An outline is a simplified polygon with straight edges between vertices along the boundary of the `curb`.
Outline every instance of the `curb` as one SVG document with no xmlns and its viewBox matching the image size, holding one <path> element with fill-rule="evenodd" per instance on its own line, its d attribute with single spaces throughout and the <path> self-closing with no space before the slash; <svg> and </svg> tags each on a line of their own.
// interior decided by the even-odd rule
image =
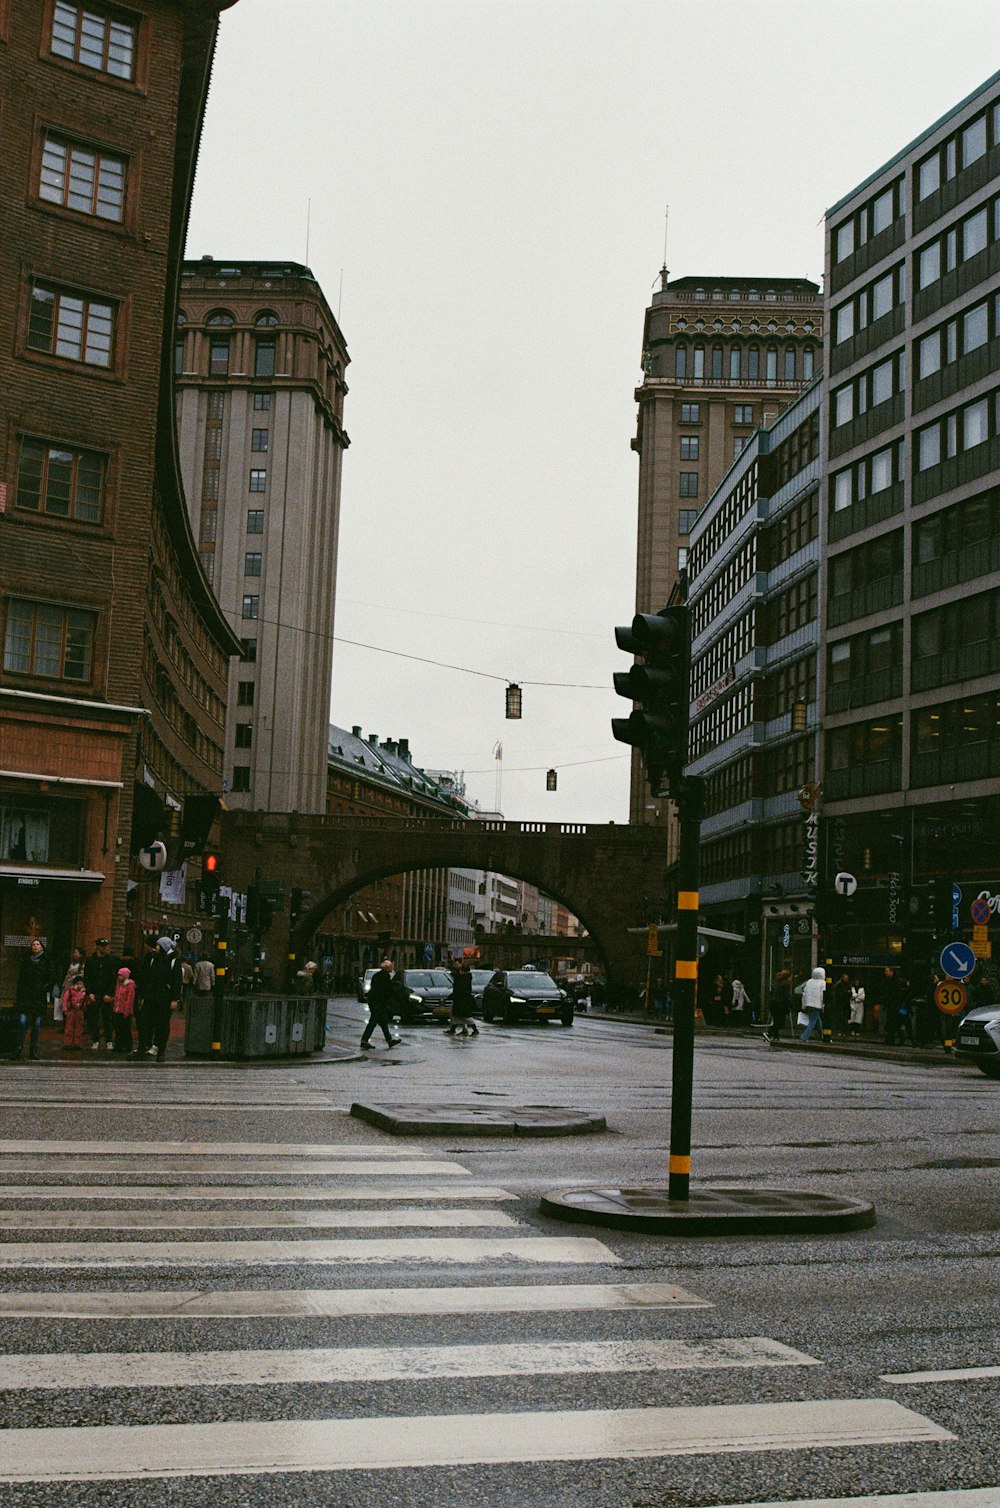
<svg viewBox="0 0 1000 1508">
<path fill-rule="evenodd" d="M 462 1135 L 480 1137 L 549 1137 L 593 1134 L 607 1130 L 605 1117 L 559 1107 L 532 1106 L 524 1107 L 475 1106 L 459 1104 L 443 1104 L 431 1108 L 388 1105 L 372 1105 L 354 1102 L 349 1110 L 352 1116 L 392 1135 L 403 1136 L 433 1136 Z"/>
<path fill-rule="evenodd" d="M 877 1222 L 873 1204 L 856 1198 L 826 1194 L 818 1191 L 736 1187 L 692 1187 L 688 1201 L 671 1200 L 665 1185 L 627 1188 L 583 1188 L 558 1191 L 541 1197 L 540 1212 L 559 1220 L 633 1232 L 680 1236 L 736 1236 L 764 1234 L 830 1234 L 869 1228 Z"/>
</svg>

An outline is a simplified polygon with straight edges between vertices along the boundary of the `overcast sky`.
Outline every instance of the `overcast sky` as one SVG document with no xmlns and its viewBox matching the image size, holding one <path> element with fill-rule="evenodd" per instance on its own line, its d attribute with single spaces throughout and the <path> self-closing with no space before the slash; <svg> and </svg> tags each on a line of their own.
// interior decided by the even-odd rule
<svg viewBox="0 0 1000 1508">
<path fill-rule="evenodd" d="M 503 741 L 502 810 L 512 820 L 627 821 L 629 757 L 610 737 L 610 718 L 628 709 L 610 690 L 611 674 L 629 663 L 614 647 L 612 628 L 633 614 L 637 459 L 631 451 L 644 312 L 662 261 L 665 207 L 670 204 L 668 262 L 673 275 L 821 276 L 823 212 L 1000 67 L 997 0 L 580 0 L 240 0 L 222 19 L 186 250 L 189 256 L 307 260 L 339 318 L 350 350 L 336 621 L 337 638 L 381 646 L 413 660 L 336 644 L 330 719 L 409 742 L 421 767 L 465 770 L 470 794 L 491 807 L 496 793 L 495 743 Z M 505 680 L 524 684 L 524 720 L 504 721 Z M 559 769 L 558 793 L 544 791 L 547 767 Z M 469 668 L 475 676 L 420 663 L 421 658 Z"/>
</svg>

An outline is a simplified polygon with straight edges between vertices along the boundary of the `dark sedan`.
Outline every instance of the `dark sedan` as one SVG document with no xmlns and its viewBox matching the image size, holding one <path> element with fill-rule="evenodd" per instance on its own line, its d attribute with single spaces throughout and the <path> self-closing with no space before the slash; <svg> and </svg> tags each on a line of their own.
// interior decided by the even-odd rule
<svg viewBox="0 0 1000 1508">
<path fill-rule="evenodd" d="M 402 1022 L 409 1023 L 429 1019 L 447 1019 L 451 1016 L 452 984 L 451 974 L 443 970 L 433 969 L 412 969 L 403 971 L 402 982 L 404 988 L 398 995 L 397 1013 Z"/>
<path fill-rule="evenodd" d="M 535 971 L 501 971 L 495 974 L 483 993 L 482 1013 L 484 1021 L 491 1022 L 498 1016 L 505 1024 L 513 1024 L 522 1019 L 546 1021 L 555 1017 L 565 1026 L 572 1026 L 574 1019 L 574 1003 L 548 974 Z"/>
</svg>

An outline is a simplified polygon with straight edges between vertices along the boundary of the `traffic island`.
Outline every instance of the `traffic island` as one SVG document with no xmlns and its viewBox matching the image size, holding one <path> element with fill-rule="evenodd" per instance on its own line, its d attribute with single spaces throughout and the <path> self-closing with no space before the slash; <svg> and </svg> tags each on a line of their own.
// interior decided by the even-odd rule
<svg viewBox="0 0 1000 1508">
<path fill-rule="evenodd" d="M 453 1104 L 426 1106 L 367 1104 L 356 1102 L 350 1107 L 352 1116 L 393 1135 L 404 1136 L 430 1136 L 461 1135 L 483 1137 L 548 1137 L 590 1134 L 607 1130 L 605 1117 L 569 1108 L 542 1106 L 509 1106 Z"/>
<path fill-rule="evenodd" d="M 629 1188 L 577 1188 L 544 1195 L 540 1203 L 540 1212 L 556 1219 L 642 1233 L 681 1236 L 725 1236 L 834 1233 L 867 1228 L 876 1224 L 875 1207 L 867 1201 L 812 1191 L 769 1188 L 691 1187 L 689 1200 L 670 1200 L 666 1185 Z"/>
</svg>

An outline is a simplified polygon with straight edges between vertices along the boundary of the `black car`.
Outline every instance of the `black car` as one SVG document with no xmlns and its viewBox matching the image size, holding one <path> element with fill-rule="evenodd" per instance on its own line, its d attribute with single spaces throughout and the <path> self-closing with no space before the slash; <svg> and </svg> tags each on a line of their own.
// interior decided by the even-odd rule
<svg viewBox="0 0 1000 1508">
<path fill-rule="evenodd" d="M 451 976 L 447 971 L 436 969 L 411 969 L 403 971 L 402 982 L 405 988 L 405 994 L 401 990 L 398 997 L 397 1013 L 402 1022 L 409 1023 L 427 1019 L 447 1019 L 451 1016 L 452 986 Z"/>
<path fill-rule="evenodd" d="M 1000 1078 L 1000 1004 L 989 1004 L 975 1007 L 966 1013 L 959 1024 L 954 1051 L 975 1064 L 983 1073 L 992 1078 Z"/>
<path fill-rule="evenodd" d="M 574 1003 L 548 974 L 536 971 L 512 970 L 497 972 L 484 990 L 482 1012 L 484 1021 L 491 1022 L 498 1016 L 505 1024 L 513 1024 L 521 1019 L 537 1019 L 544 1022 L 554 1017 L 559 1019 L 564 1026 L 572 1026 L 574 1021 Z"/>
<path fill-rule="evenodd" d="M 474 1009 L 477 1013 L 481 1012 L 485 990 L 496 972 L 492 969 L 473 968 L 469 971 L 472 979 L 472 986 Z"/>
</svg>

